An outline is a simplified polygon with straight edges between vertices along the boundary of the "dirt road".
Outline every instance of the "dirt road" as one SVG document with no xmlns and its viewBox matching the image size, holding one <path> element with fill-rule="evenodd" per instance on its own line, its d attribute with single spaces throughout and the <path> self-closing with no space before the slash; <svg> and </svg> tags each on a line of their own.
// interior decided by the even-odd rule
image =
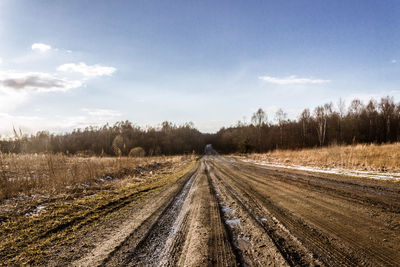
<svg viewBox="0 0 400 267">
<path fill-rule="evenodd" d="M 262 167 L 219 156 L 204 156 L 200 161 L 195 173 L 149 199 L 147 204 L 138 213 L 127 220 L 136 221 L 133 227 L 116 229 L 120 236 L 114 239 L 106 238 L 95 247 L 92 252 L 75 262 L 74 265 L 139 266 L 306 266 L 314 265 L 329 266 L 352 266 L 356 265 L 383 266 L 400 266 L 400 191 L 400 183 L 373 180 Z"/>
</svg>

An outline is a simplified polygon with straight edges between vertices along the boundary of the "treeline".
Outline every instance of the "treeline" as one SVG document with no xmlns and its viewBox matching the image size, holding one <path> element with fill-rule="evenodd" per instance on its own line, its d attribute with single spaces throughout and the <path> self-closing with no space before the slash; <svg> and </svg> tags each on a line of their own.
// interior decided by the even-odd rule
<svg viewBox="0 0 400 267">
<path fill-rule="evenodd" d="M 219 130 L 212 138 L 213 147 L 223 153 L 231 153 L 239 151 L 243 153 L 252 152 L 264 152 L 276 149 L 295 149 L 336 144 L 381 143 L 396 142 L 400 140 L 400 103 L 395 103 L 392 97 L 383 97 L 379 102 L 372 100 L 365 104 L 357 99 L 353 100 L 347 108 L 341 99 L 336 105 L 329 103 L 317 107 L 313 110 L 305 109 L 299 116 L 297 120 L 289 120 L 286 113 L 281 109 L 276 112 L 274 124 L 269 123 L 265 112 L 261 109 L 252 115 L 252 124 L 238 122 L 237 126 Z"/>
<path fill-rule="evenodd" d="M 261 108 L 253 114 L 251 123 L 239 122 L 235 126 L 220 129 L 216 134 L 205 134 L 198 131 L 191 122 L 183 125 L 176 125 L 166 121 L 159 127 L 142 128 L 127 121 L 101 127 L 89 127 L 82 130 L 78 129 L 66 134 L 53 134 L 43 131 L 31 136 L 23 135 L 14 130 L 15 138 L 0 141 L 0 150 L 4 153 L 35 153 L 46 152 L 70 154 L 131 156 L 154 155 L 168 155 L 193 153 L 202 154 L 206 144 L 212 144 L 215 149 L 222 153 L 247 152 L 265 152 L 275 149 L 295 149 L 309 147 L 323 146 L 333 144 L 380 143 L 396 142 L 400 140 L 400 103 L 395 103 L 392 97 L 387 96 L 379 101 L 371 100 L 365 104 L 356 98 L 347 107 L 342 100 L 336 104 L 330 103 L 317 107 L 313 110 L 305 109 L 296 120 L 290 120 L 281 108 L 275 114 L 275 124 L 269 121 L 265 112 Z"/>
<path fill-rule="evenodd" d="M 4 140 L 0 141 L 0 151 L 7 153 L 34 153 L 47 152 L 69 154 L 92 155 L 139 156 L 147 155 L 151 156 L 156 155 L 173 155 L 177 154 L 202 153 L 205 145 L 204 135 L 194 128 L 193 123 L 188 123 L 178 126 L 168 122 L 163 122 L 160 128 L 148 128 L 144 129 L 134 125 L 128 121 L 118 122 L 112 126 L 108 125 L 101 127 L 88 127 L 82 130 L 78 129 L 70 133 L 57 135 L 44 131 L 39 132 L 35 135 L 29 137 L 14 130 L 15 139 L 9 140 Z"/>
</svg>

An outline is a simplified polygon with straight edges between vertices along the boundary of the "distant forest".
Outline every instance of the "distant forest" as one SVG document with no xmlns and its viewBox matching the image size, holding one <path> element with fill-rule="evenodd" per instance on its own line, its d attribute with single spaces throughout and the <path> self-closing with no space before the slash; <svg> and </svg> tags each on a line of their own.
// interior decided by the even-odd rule
<svg viewBox="0 0 400 267">
<path fill-rule="evenodd" d="M 141 128 L 128 121 L 118 122 L 112 126 L 108 125 L 101 127 L 88 127 L 84 129 L 78 129 L 66 134 L 51 134 L 46 131 L 39 132 L 35 135 L 28 136 L 14 130 L 15 137 L 0 141 L 0 150 L 4 153 L 36 153 L 47 152 L 68 154 L 121 156 L 166 155 L 186 154 L 193 153 L 202 154 L 206 144 L 212 144 L 215 149 L 221 153 L 234 153 L 265 152 L 277 149 L 297 149 L 338 144 L 379 143 L 396 142 L 400 140 L 400 103 L 395 103 L 392 97 L 387 96 L 379 101 L 371 100 L 366 104 L 355 98 L 347 107 L 342 100 L 335 104 L 330 103 L 317 107 L 313 110 L 305 109 L 296 120 L 289 120 L 286 113 L 280 108 L 275 115 L 275 123 L 270 122 L 265 113 L 261 108 L 252 115 L 251 123 L 239 122 L 234 126 L 220 129 L 217 133 L 210 134 L 200 133 L 191 122 L 180 126 L 169 122 L 163 122 L 160 127 L 152 128 Z"/>
</svg>

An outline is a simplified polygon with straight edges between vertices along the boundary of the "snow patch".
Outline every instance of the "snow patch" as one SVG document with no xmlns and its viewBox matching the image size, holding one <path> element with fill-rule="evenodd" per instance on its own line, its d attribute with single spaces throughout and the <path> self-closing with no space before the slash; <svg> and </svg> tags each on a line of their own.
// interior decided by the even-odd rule
<svg viewBox="0 0 400 267">
<path fill-rule="evenodd" d="M 31 216 L 35 214 L 37 214 L 44 209 L 45 209 L 46 206 L 42 205 L 40 205 L 36 207 L 35 210 L 34 210 L 31 212 L 25 214 L 25 216 Z"/>
<path fill-rule="evenodd" d="M 235 210 L 227 206 L 223 206 L 222 209 L 223 214 L 230 216 L 234 215 L 235 214 Z"/>
<path fill-rule="evenodd" d="M 311 172 L 334 174 L 344 175 L 356 177 L 361 177 L 375 179 L 398 180 L 400 180 L 400 173 L 386 173 L 370 171 L 352 170 L 347 169 L 331 168 L 322 168 L 306 166 L 296 165 L 289 165 L 278 163 L 271 163 L 263 161 L 259 161 L 248 159 L 243 159 L 244 162 L 248 162 L 263 166 L 270 167 L 274 167 L 290 169 L 301 170 Z"/>
<path fill-rule="evenodd" d="M 227 225 L 231 227 L 232 228 L 236 228 L 234 227 L 241 228 L 240 219 L 229 219 L 225 221 Z"/>
</svg>

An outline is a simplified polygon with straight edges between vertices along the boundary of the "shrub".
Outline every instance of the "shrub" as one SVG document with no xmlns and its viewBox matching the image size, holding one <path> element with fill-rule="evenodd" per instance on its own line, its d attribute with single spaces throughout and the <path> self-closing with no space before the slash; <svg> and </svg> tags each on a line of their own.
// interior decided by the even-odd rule
<svg viewBox="0 0 400 267">
<path fill-rule="evenodd" d="M 146 153 L 145 154 L 145 150 L 141 147 L 134 147 L 136 148 L 132 148 L 129 153 L 129 157 L 144 157 Z"/>
</svg>

